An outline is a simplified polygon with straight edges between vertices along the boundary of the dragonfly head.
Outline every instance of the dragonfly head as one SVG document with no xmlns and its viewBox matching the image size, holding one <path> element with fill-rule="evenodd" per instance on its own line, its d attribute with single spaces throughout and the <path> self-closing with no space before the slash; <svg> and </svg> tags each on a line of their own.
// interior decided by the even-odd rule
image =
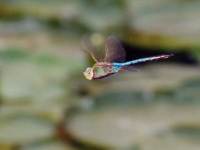
<svg viewBox="0 0 200 150">
<path fill-rule="evenodd" d="M 93 74 L 93 68 L 89 67 L 83 72 L 83 73 L 86 79 L 91 80 L 93 79 L 94 72 Z"/>
</svg>

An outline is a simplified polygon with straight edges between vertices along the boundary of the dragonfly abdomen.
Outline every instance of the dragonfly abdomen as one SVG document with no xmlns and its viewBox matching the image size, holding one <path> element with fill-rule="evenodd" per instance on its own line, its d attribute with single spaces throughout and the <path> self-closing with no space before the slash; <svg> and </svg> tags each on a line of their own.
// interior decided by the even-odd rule
<svg viewBox="0 0 200 150">
<path fill-rule="evenodd" d="M 122 63 L 112 63 L 116 66 L 122 67 L 125 66 L 132 65 L 144 62 L 156 60 L 169 58 L 170 56 L 171 58 L 172 54 L 170 55 L 162 55 L 150 57 L 142 58 L 130 61 Z"/>
</svg>

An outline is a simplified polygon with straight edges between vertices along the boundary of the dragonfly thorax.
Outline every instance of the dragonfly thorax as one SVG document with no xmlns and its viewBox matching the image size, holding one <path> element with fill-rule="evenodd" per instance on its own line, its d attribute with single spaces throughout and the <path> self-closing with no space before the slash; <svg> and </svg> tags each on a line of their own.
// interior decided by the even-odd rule
<svg viewBox="0 0 200 150">
<path fill-rule="evenodd" d="M 93 79 L 96 79 L 105 77 L 112 74 L 116 73 L 113 67 L 112 63 L 103 62 L 100 62 L 96 63 L 93 67 Z"/>
</svg>

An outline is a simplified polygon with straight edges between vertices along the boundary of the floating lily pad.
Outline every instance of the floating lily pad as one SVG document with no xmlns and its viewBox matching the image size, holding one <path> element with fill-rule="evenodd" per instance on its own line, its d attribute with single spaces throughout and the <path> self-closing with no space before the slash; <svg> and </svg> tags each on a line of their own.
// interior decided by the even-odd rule
<svg viewBox="0 0 200 150">
<path fill-rule="evenodd" d="M 200 146 L 199 130 L 200 128 L 193 129 L 191 128 L 187 128 L 183 129 L 183 128 L 181 129 L 176 129 L 176 131 L 172 132 L 167 132 L 162 135 L 156 136 L 147 140 L 143 141 L 139 146 L 141 150 L 154 150 L 158 148 L 162 147 L 163 150 L 167 150 L 171 149 L 176 150 L 187 150 L 189 149 L 194 150 L 198 150 Z"/>
<path fill-rule="evenodd" d="M 68 143 L 64 143 L 57 141 L 50 141 L 48 142 L 44 142 L 32 144 L 27 145 L 23 146 L 22 146 L 21 150 L 76 150 L 74 149 L 67 144 Z"/>
<path fill-rule="evenodd" d="M 24 114 L 32 116 L 43 117 L 41 118 L 47 119 L 54 123 L 58 123 L 63 117 L 63 112 L 70 106 L 66 105 L 63 105 L 63 103 L 57 104 L 51 104 L 47 103 L 47 104 L 36 105 L 32 104 L 24 104 L 6 105 L 2 105 L 0 111 L 0 119 L 10 118 L 8 117 L 12 116 L 13 118 L 19 116 L 24 116 Z"/>
<path fill-rule="evenodd" d="M 0 61 L 2 61 L 1 72 L 1 91 L 2 101 L 6 103 L 15 103 L 19 102 L 26 103 L 35 103 L 39 102 L 47 103 L 61 102 L 66 98 L 69 93 L 66 89 L 65 81 L 68 77 L 70 73 L 81 67 L 81 63 L 76 63 L 72 64 L 75 60 L 71 62 L 57 56 L 54 56 L 50 54 L 40 53 L 26 53 L 26 55 L 20 51 L 13 51 L 9 50 L 3 53 L 5 57 L 0 57 Z"/>
<path fill-rule="evenodd" d="M 139 147 L 140 144 L 147 140 L 155 137 L 166 132 L 170 132 L 175 126 L 183 124 L 191 124 L 200 128 L 200 122 L 198 118 L 200 118 L 199 105 L 195 105 L 199 102 L 199 79 L 199 70 L 197 66 L 193 68 L 180 66 L 170 65 L 172 67 L 155 67 L 145 68 L 143 73 L 142 71 L 138 73 L 126 75 L 120 75 L 123 77 L 113 77 L 113 80 L 105 80 L 93 83 L 89 87 L 93 91 L 92 87 L 98 90 L 94 95 L 93 99 L 83 99 L 83 106 L 81 107 L 82 111 L 72 112 L 72 115 L 66 119 L 66 132 L 70 134 L 75 141 L 80 143 L 83 145 L 95 146 L 100 148 L 117 149 L 130 149 Z M 182 94 L 187 96 L 178 98 L 178 95 L 182 95 Z"/>
<path fill-rule="evenodd" d="M 50 121 L 38 118 L 31 116 L 22 115 L 20 116 L 11 116 L 8 118 L 1 119 L 0 128 L 0 133 L 1 131 L 0 138 L 1 143 L 18 144 L 23 144 L 41 140 L 52 138 L 54 135 L 54 127 L 52 123 Z"/>
<path fill-rule="evenodd" d="M 130 0 L 127 0 L 128 5 L 127 6 L 130 13 L 129 15 L 130 19 L 130 25 L 134 32 L 136 30 L 136 34 L 133 33 L 131 42 L 139 43 L 143 45 L 154 46 L 179 47 L 188 47 L 199 46 L 199 39 L 200 35 L 199 28 L 200 22 L 198 18 L 200 2 L 198 1 L 188 1 L 176 0 L 172 1 L 166 0 L 138 0 L 134 1 Z"/>
<path fill-rule="evenodd" d="M 60 80 L 61 76 L 60 77 L 61 74 L 57 72 L 53 72 L 53 70 L 45 70 L 33 64 L 23 63 L 17 63 L 19 64 L 8 65 L 4 66 L 7 68 L 2 70 L 1 78 L 2 80 L 1 87 L 3 100 L 6 102 L 10 101 L 11 102 L 18 101 L 33 102 L 32 100 L 34 99 L 39 101 L 42 100 L 48 99 L 49 102 L 55 98 L 59 99 L 65 95 L 65 91 L 63 86 L 59 80 Z M 63 77 L 64 75 L 66 73 L 63 73 Z"/>
<path fill-rule="evenodd" d="M 100 108 L 96 107 L 87 111 L 78 113 L 75 115 L 67 122 L 66 127 L 67 132 L 69 132 L 75 140 L 80 142 L 86 145 L 96 145 L 102 147 L 123 149 L 124 148 L 130 148 L 144 140 L 152 137 L 168 130 L 177 124 L 180 124 L 184 122 L 188 122 L 200 126 L 200 122 L 198 121 L 199 115 L 199 108 L 192 106 L 185 106 L 161 105 L 157 104 L 151 105 L 144 105 L 140 106 L 127 104 L 127 106 L 115 105 L 111 106 L 111 105 L 105 106 Z M 123 101 L 123 99 L 120 100 Z"/>
</svg>

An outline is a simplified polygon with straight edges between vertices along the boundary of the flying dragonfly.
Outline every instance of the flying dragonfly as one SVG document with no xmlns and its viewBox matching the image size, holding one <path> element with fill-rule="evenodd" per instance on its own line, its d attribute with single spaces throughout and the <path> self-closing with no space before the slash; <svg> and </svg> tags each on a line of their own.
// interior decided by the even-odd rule
<svg viewBox="0 0 200 150">
<path fill-rule="evenodd" d="M 136 64 L 137 64 L 149 61 L 164 59 L 166 59 L 174 55 L 172 54 L 165 54 L 156 56 L 141 58 L 129 61 L 125 61 L 126 55 L 126 53 L 119 40 L 114 36 L 110 36 L 106 39 L 105 44 L 105 56 L 103 60 L 100 60 L 95 57 L 94 53 L 90 52 L 92 51 L 84 50 L 91 56 L 95 62 L 95 64 L 91 67 L 87 67 L 85 71 L 83 73 L 86 79 L 90 80 L 94 80 L 101 79 L 128 69 L 126 69 L 133 66 Z"/>
</svg>

